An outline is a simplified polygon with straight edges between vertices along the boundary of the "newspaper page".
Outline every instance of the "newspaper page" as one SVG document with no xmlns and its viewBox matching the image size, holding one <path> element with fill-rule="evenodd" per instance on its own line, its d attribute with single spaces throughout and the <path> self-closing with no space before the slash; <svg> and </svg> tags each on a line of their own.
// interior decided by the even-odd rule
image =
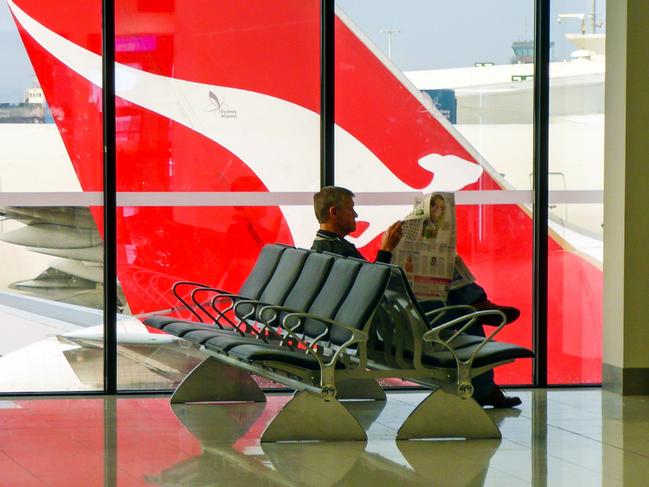
<svg viewBox="0 0 649 487">
<path fill-rule="evenodd" d="M 450 290 L 458 289 L 462 287 L 475 281 L 475 276 L 471 272 L 460 256 L 456 254 L 455 262 L 455 266 L 453 279 L 450 286 Z"/>
<path fill-rule="evenodd" d="M 393 262 L 403 268 L 414 293 L 419 300 L 437 300 L 446 301 L 449 290 L 459 288 L 475 280 L 467 267 L 456 254 L 456 227 L 454 193 L 432 193 L 416 201 L 413 210 L 403 220 L 402 228 L 403 234 L 401 241 L 393 253 Z"/>
</svg>

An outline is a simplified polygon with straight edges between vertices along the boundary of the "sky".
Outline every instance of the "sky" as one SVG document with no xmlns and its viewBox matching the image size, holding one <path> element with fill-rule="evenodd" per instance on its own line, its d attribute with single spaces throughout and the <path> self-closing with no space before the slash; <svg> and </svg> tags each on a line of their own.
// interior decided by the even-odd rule
<svg viewBox="0 0 649 487">
<path fill-rule="evenodd" d="M 0 77 L 0 102 L 5 102 L 9 101 L 14 102 L 19 101 L 23 96 L 25 89 L 33 85 L 35 77 L 34 72 L 29 61 L 25 50 L 23 46 L 5 0 L 0 0 L 0 69 L 2 74 Z"/>
<path fill-rule="evenodd" d="M 388 36 L 382 30 L 392 29 L 400 31 L 392 35 L 392 60 L 401 70 L 433 69 L 472 66 L 477 62 L 509 63 L 513 54 L 510 44 L 518 40 L 530 40 L 533 36 L 533 0 L 367 0 L 336 0 L 336 4 L 386 55 L 388 50 Z M 35 77 L 5 0 L 0 0 L 0 65 L 2 72 L 0 79 L 0 102 L 18 102 L 23 96 L 24 90 L 34 84 Z M 558 13 L 592 13 L 593 0 L 552 0 L 551 40 L 555 42 L 553 60 L 567 59 L 573 49 L 563 36 L 564 32 L 579 32 L 579 22 L 575 20 L 564 21 L 560 24 L 556 21 Z M 597 17 L 604 20 L 605 0 L 596 0 Z"/>
<path fill-rule="evenodd" d="M 387 34 L 381 30 L 394 29 L 401 31 L 392 35 L 392 60 L 401 70 L 432 69 L 472 66 L 477 62 L 509 63 L 513 54 L 511 46 L 513 41 L 534 39 L 534 1 L 527 0 L 336 0 L 336 5 L 342 9 L 380 49 L 387 53 L 388 47 Z M 593 0 L 551 0 L 551 40 L 555 42 L 554 60 L 567 59 L 574 48 L 563 37 L 564 33 L 580 31 L 580 23 L 575 20 L 557 22 L 558 13 L 592 13 Z M 597 17 L 605 18 L 605 0 L 596 0 Z"/>
</svg>

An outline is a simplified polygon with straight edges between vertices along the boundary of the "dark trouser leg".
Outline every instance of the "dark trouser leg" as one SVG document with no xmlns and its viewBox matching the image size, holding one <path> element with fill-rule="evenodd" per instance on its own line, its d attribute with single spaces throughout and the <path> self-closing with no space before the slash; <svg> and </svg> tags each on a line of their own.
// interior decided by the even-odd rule
<svg viewBox="0 0 649 487">
<path fill-rule="evenodd" d="M 479 400 L 488 396 L 493 390 L 495 386 L 494 378 L 494 374 L 493 370 L 490 370 L 479 376 L 472 379 L 472 384 L 474 388 L 474 392 L 473 395 L 474 399 Z"/>
<path fill-rule="evenodd" d="M 457 289 L 449 291 L 447 302 L 448 305 L 472 304 L 482 300 L 486 299 L 487 295 L 484 289 L 476 283 L 472 283 Z"/>
</svg>

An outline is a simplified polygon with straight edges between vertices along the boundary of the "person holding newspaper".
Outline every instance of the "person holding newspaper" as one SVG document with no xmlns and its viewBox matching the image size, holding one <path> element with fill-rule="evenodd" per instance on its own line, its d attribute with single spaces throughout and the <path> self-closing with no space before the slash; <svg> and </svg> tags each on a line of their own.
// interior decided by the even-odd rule
<svg viewBox="0 0 649 487">
<path fill-rule="evenodd" d="M 330 252 L 347 257 L 364 258 L 353 244 L 344 238 L 355 231 L 357 214 L 354 209 L 354 193 L 346 188 L 327 185 L 314 195 L 314 209 L 319 225 L 311 250 Z M 477 310 L 497 309 L 504 313 L 509 324 L 520 316 L 519 310 L 513 307 L 497 305 L 489 300 L 483 288 L 473 281 L 463 286 L 449 290 L 446 305 L 469 304 Z M 474 378 L 474 399 L 482 406 L 491 406 L 495 408 L 509 408 L 520 405 L 521 401 L 518 397 L 505 395 L 501 388 L 494 382 L 493 370 Z M 375 258 L 376 262 L 391 263 L 393 252 L 403 237 L 403 221 L 398 221 L 391 225 L 383 234 L 380 247 Z M 466 331 L 472 335 L 485 336 L 482 325 L 497 325 L 497 316 L 489 316 L 474 325 Z M 419 301 L 426 312 L 441 306 L 440 301 Z"/>
</svg>

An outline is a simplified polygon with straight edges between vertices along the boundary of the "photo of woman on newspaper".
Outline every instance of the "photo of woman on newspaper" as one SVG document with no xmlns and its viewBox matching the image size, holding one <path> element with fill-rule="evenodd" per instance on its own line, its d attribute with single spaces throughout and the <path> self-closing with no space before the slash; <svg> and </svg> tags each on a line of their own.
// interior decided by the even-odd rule
<svg viewBox="0 0 649 487">
<path fill-rule="evenodd" d="M 444 198 L 441 194 L 434 194 L 430 199 L 429 218 L 424 221 L 422 227 L 422 237 L 425 239 L 432 239 L 436 238 L 439 231 L 442 226 L 446 212 L 446 202 Z"/>
</svg>

